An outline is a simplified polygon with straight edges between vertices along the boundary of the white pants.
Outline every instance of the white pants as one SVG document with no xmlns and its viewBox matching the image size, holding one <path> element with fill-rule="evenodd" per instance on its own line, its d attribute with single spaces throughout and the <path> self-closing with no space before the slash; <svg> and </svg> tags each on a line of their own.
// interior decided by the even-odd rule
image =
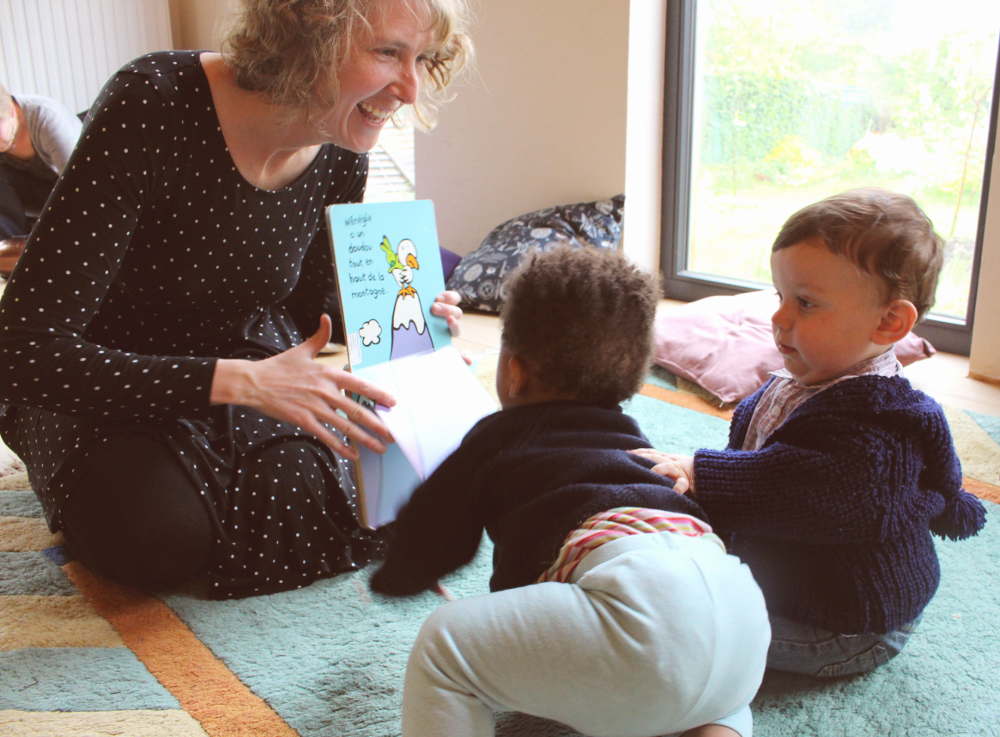
<svg viewBox="0 0 1000 737">
<path fill-rule="evenodd" d="M 753 733 L 749 705 L 762 680 L 770 634 L 764 599 L 748 568 L 709 540 L 666 532 L 638 534 L 608 543 L 586 555 L 569 583 L 541 583 L 451 602 L 433 611 L 418 635 L 407 666 L 403 708 L 403 737 L 487 737 L 494 734 L 494 711 L 517 711 L 561 722 L 594 737 L 648 737 L 679 732 L 706 723 L 726 724 L 747 737 Z"/>
</svg>

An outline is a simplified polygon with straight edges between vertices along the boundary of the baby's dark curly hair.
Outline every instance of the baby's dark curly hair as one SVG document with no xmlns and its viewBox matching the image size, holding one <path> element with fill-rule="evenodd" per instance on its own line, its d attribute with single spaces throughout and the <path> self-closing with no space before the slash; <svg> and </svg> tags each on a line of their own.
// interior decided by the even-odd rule
<svg viewBox="0 0 1000 737">
<path fill-rule="evenodd" d="M 633 266 L 620 252 L 592 247 L 562 247 L 531 253 L 504 283 L 505 299 L 501 314 L 503 343 L 524 362 L 538 381 L 554 393 L 594 404 L 611 405 L 627 399 L 639 389 L 649 365 L 652 348 L 652 328 L 660 292 L 658 279 Z"/>
</svg>

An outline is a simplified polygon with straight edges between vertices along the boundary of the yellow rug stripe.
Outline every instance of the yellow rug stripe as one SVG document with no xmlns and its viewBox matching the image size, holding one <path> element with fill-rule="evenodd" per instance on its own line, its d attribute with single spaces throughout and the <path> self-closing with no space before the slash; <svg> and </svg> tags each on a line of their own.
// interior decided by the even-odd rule
<svg viewBox="0 0 1000 737">
<path fill-rule="evenodd" d="M 13 517 L 1 516 L 0 521 L 0 552 L 29 552 L 40 551 L 62 543 L 62 536 L 50 532 L 44 519 L 39 517 Z"/>
<path fill-rule="evenodd" d="M 125 735 L 133 737 L 209 737 L 193 717 L 179 710 L 141 710 L 98 712 L 30 712 L 10 710 L 0 710 L 0 734 L 21 737 L 94 737 L 98 735 Z"/>
<path fill-rule="evenodd" d="M 28 490 L 32 488 L 26 472 L 21 471 L 7 476 L 0 477 L 0 491 L 21 490 Z"/>
<path fill-rule="evenodd" d="M 990 501 L 1000 505 L 1000 487 L 975 479 L 966 476 L 963 481 L 966 490 L 980 498 Z"/>
<path fill-rule="evenodd" d="M 652 384 L 642 384 L 640 393 L 645 396 L 697 411 L 727 420 L 731 420 L 733 413 L 732 409 L 725 409 L 714 406 L 702 397 L 684 392 L 671 390 Z"/>
<path fill-rule="evenodd" d="M 25 648 L 96 647 L 123 647 L 124 643 L 117 633 L 83 596 L 12 595 L 3 597 L 0 609 L 0 652 Z"/>
<path fill-rule="evenodd" d="M 77 562 L 70 562 L 63 567 L 70 579 L 119 633 L 123 641 L 147 668 L 178 701 L 183 709 L 199 722 L 209 737 L 298 737 L 297 733 L 260 698 L 247 688 L 190 630 L 176 614 L 158 599 L 117 585 L 95 576 Z"/>
<path fill-rule="evenodd" d="M 997 458 L 1000 451 L 996 440 L 971 417 L 965 412 L 959 409 L 944 407 L 945 414 L 951 428 L 957 452 L 961 458 L 963 474 L 991 485 L 1000 484 L 1000 475 L 997 468 Z"/>
</svg>

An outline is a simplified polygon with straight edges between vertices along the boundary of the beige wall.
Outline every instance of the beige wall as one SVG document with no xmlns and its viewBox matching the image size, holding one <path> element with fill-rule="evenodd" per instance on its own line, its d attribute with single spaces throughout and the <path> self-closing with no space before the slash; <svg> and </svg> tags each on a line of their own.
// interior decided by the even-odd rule
<svg viewBox="0 0 1000 737">
<path fill-rule="evenodd" d="M 1000 381 L 1000 153 L 995 149 L 991 172 L 991 197 L 985 225 L 984 240 L 979 278 L 972 345 L 970 357 L 970 375 Z"/>
<path fill-rule="evenodd" d="M 170 0 L 170 12 L 175 48 L 180 49 L 217 49 L 222 30 L 229 15 L 236 6 L 236 0 Z"/>
<path fill-rule="evenodd" d="M 625 190 L 625 114 L 628 22 L 627 3 L 620 0 L 479 0 L 474 3 L 476 21 L 473 31 L 477 52 L 477 73 L 459 86 L 457 98 L 442 109 L 438 128 L 428 135 L 418 134 L 416 147 L 417 197 L 435 200 L 442 246 L 464 254 L 474 249 L 492 227 L 517 214 L 547 206 L 613 196 Z"/>
</svg>

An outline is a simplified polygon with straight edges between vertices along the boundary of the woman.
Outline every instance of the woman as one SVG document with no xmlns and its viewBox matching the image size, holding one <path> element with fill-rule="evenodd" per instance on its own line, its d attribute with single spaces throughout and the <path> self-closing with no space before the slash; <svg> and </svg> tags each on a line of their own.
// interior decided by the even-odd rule
<svg viewBox="0 0 1000 737">
<path fill-rule="evenodd" d="M 392 397 L 348 374 L 311 360 L 330 338 L 334 299 L 329 239 L 322 226 L 324 205 L 361 200 L 367 172 L 367 155 L 385 122 L 403 105 L 419 105 L 424 82 L 442 92 L 469 52 L 462 19 L 463 0 L 249 0 L 222 53 L 166 52 L 148 55 L 124 67 L 105 87 L 91 111 L 91 119 L 0 303 L 0 359 L 3 438 L 25 462 L 52 529 L 63 529 L 71 549 L 86 565 L 120 582 L 146 587 L 171 585 L 207 571 L 211 596 L 228 597 L 282 590 L 367 563 L 377 551 L 379 539 L 357 527 L 349 463 L 356 443 L 381 451 L 389 433 L 379 420 L 343 395 L 354 390 L 391 405 Z M 431 311 L 458 326 L 457 294 L 444 293 Z"/>
</svg>

